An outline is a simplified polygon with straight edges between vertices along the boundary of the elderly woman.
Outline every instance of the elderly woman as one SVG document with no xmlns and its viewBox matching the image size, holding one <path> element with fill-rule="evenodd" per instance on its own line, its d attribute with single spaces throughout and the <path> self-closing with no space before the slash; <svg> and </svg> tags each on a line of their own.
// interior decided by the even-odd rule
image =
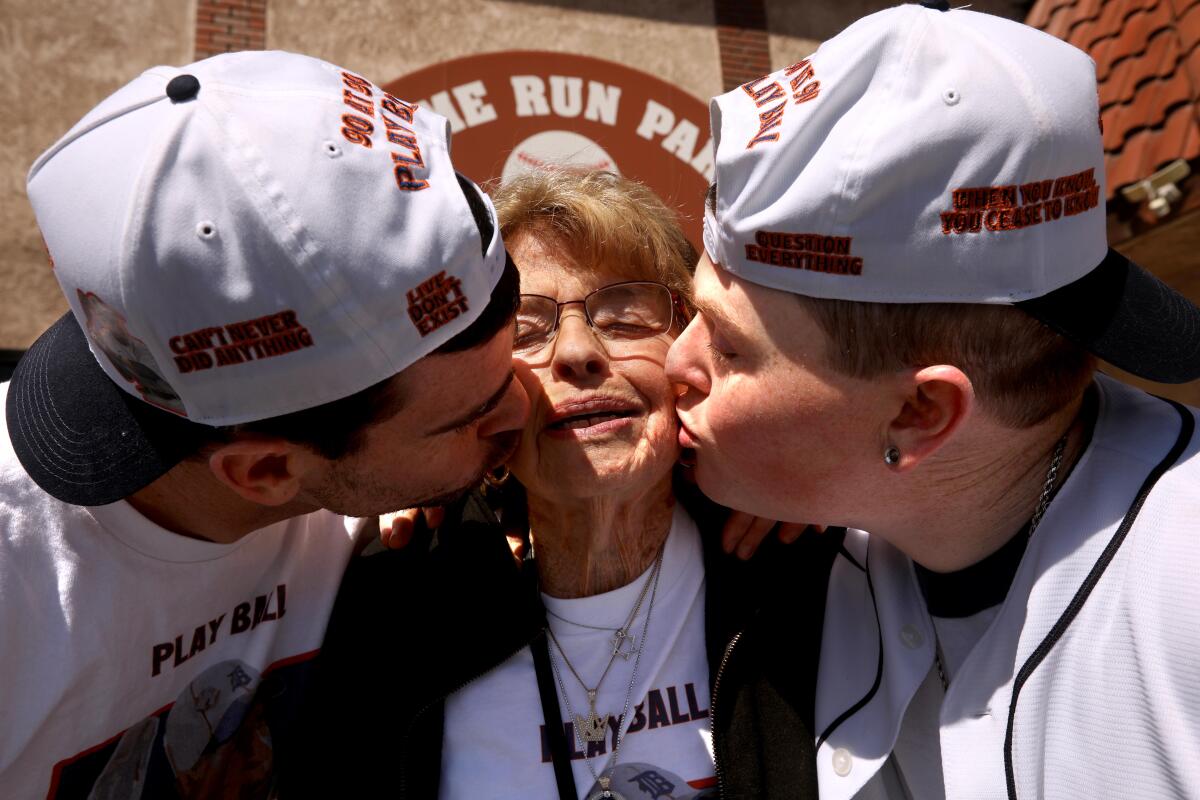
<svg viewBox="0 0 1200 800">
<path fill-rule="evenodd" d="M 668 347 L 683 327 L 693 250 L 678 228 L 674 213 L 643 186 L 612 174 L 557 171 L 533 174 L 501 187 L 494 195 L 503 235 L 523 280 L 514 343 L 515 367 L 531 398 L 532 412 L 519 448 L 509 465 L 516 480 L 503 488 L 502 528 L 529 540 L 525 564 L 515 564 L 495 514 L 478 494 L 448 511 L 434 535 L 420 536 L 405 549 L 364 557 L 350 571 L 323 650 L 326 685 L 337 698 L 323 713 L 348 753 L 380 752 L 379 762 L 356 760 L 353 775 L 339 770 L 336 783 L 408 797 L 762 797 L 769 782 L 787 788 L 793 769 L 769 756 L 785 742 L 790 762 L 811 747 L 811 697 L 784 696 L 758 667 L 766 661 L 750 650 L 736 678 L 721 677 L 731 644 L 764 617 L 794 608 L 796 629 L 811 623 L 807 608 L 823 601 L 823 583 L 802 576 L 820 570 L 819 543 L 783 548 L 773 541 L 749 564 L 721 553 L 721 526 L 727 515 L 674 476 L 680 453 L 674 391 L 663 370 Z M 805 670 L 816 656 L 806 651 L 787 659 L 792 669 Z M 366 668 L 384 677 L 370 688 L 353 685 Z M 750 647 L 790 653 L 787 642 L 758 641 Z M 370 694 L 370 701 L 354 701 L 355 690 Z"/>
</svg>

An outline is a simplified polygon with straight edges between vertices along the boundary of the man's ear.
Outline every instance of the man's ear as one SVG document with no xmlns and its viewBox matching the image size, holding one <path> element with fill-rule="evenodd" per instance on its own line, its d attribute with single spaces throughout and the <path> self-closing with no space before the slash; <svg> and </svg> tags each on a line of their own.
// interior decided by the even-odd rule
<svg viewBox="0 0 1200 800">
<path fill-rule="evenodd" d="M 265 506 L 280 506 L 293 500 L 302 487 L 302 479 L 314 466 L 316 456 L 304 447 L 283 439 L 266 437 L 262 438 L 241 438 L 218 447 L 208 458 L 209 469 L 222 484 L 246 500 Z"/>
<path fill-rule="evenodd" d="M 948 365 L 935 365 L 906 373 L 901 379 L 902 407 L 889 425 L 887 446 L 893 446 L 899 450 L 899 461 L 891 467 L 898 471 L 912 469 L 943 446 L 972 411 L 975 403 L 974 389 L 968 376 L 956 367 Z"/>
</svg>

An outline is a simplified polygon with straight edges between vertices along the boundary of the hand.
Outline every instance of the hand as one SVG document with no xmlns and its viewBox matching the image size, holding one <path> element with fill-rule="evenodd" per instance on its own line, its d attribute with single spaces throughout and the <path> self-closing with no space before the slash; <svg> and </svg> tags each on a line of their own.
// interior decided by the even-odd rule
<svg viewBox="0 0 1200 800">
<path fill-rule="evenodd" d="M 423 514 L 428 528 L 435 529 L 444 521 L 444 507 L 426 507 L 405 509 L 396 512 L 380 515 L 378 519 L 380 541 L 387 549 L 400 549 L 407 545 L 411 540 L 418 517 Z M 511 551 L 518 564 L 523 560 L 525 553 L 525 543 L 522 537 L 514 534 L 507 534 L 506 538 Z"/>
<path fill-rule="evenodd" d="M 411 541 L 418 517 L 423 514 L 427 528 L 436 529 L 444 519 L 444 509 L 440 507 L 427 507 L 405 509 L 392 513 L 380 515 L 379 520 L 380 542 L 389 549 L 399 549 L 405 546 Z"/>
<path fill-rule="evenodd" d="M 731 511 L 722 531 L 722 547 L 725 552 L 732 554 L 736 552 L 737 557 L 746 560 L 751 558 L 768 534 L 778 525 L 778 539 L 785 544 L 790 544 L 796 541 L 808 526 L 795 523 L 782 523 L 738 511 Z M 824 532 L 824 527 L 814 526 L 820 532 Z"/>
</svg>

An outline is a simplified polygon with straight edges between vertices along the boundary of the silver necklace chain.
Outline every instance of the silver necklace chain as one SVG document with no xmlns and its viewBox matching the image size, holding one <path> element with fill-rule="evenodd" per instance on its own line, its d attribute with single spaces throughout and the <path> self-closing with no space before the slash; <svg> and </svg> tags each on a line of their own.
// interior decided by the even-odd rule
<svg viewBox="0 0 1200 800">
<path fill-rule="evenodd" d="M 1037 505 L 1029 523 L 1027 538 L 1032 537 L 1049 505 L 1057 480 L 1057 475 L 1062 463 L 1070 432 L 1069 428 L 1056 444 Z M 943 692 L 947 691 L 949 686 L 942 649 L 935 627 L 935 663 Z"/>
<path fill-rule="evenodd" d="M 595 782 L 601 786 L 601 791 L 590 796 L 588 800 L 620 798 L 610 789 L 611 775 L 598 774 L 587 753 L 587 741 L 603 741 L 607 732 L 607 723 L 597 729 L 595 707 L 596 694 L 616 658 L 616 648 L 595 688 L 589 688 L 579 675 L 549 626 L 545 628 L 554 647 L 548 649 L 549 658 L 568 716 L 574 721 L 573 728 L 577 747 L 584 753 L 584 761 Z M 628 716 L 641 658 L 647 641 L 647 634 L 661 572 L 665 548 L 665 542 L 656 559 L 652 574 L 648 577 L 627 626 L 631 625 L 646 595 L 646 588 L 650 587 L 649 600 L 646 617 L 642 627 L 641 638 L 642 646 L 636 650 L 630 682 L 626 694 L 623 710 L 618 718 L 613 750 L 600 773 L 608 772 L 616 765 L 624 738 L 622 727 Z M 562 659 L 588 696 L 590 708 L 587 720 L 574 714 L 553 650 L 558 649 Z M 598 732 L 599 740 L 590 737 Z"/>
<path fill-rule="evenodd" d="M 548 608 L 545 609 L 547 614 L 563 622 L 576 627 L 599 631 L 614 632 L 624 629 L 619 627 L 593 625 L 579 622 L 569 619 Z M 629 624 L 627 620 L 626 626 Z"/>
<path fill-rule="evenodd" d="M 643 585 L 642 589 L 629 615 L 621 627 L 599 626 L 578 622 L 567 618 L 546 607 L 545 611 L 548 615 L 570 625 L 586 629 L 613 633 L 614 657 L 619 654 L 624 660 L 628 660 L 636 646 L 636 640 L 629 635 L 629 630 L 637 616 L 651 583 L 649 579 Z M 628 643 L 628 649 L 624 648 Z"/>
<path fill-rule="evenodd" d="M 1031 538 L 1039 524 L 1049 504 L 1057 479 L 1057 475 L 1062 463 L 1070 432 L 1070 428 L 1057 443 L 1052 458 L 1051 463 L 1046 475 L 1042 491 L 1034 513 L 1030 520 L 1027 537 Z"/>
</svg>

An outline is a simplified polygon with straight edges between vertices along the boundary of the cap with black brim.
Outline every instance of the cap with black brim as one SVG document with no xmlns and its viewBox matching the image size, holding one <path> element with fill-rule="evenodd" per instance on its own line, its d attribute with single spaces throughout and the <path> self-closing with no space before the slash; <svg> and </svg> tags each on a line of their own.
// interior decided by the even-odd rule
<svg viewBox="0 0 1200 800">
<path fill-rule="evenodd" d="M 30 477 L 47 493 L 68 504 L 87 506 L 104 505 L 126 498 L 153 482 L 197 449 L 212 429 L 158 409 L 120 389 L 99 366 L 73 314 L 68 312 L 40 337 L 19 362 L 11 378 L 6 405 L 7 424 L 14 451 Z"/>
<path fill-rule="evenodd" d="M 1101 264 L 1082 278 L 1040 297 L 1016 303 L 1017 307 L 1039 320 L 1069 340 L 1125 371 L 1152 381 L 1176 384 L 1200 378 L 1200 309 L 1125 256 L 1110 248 Z"/>
</svg>

